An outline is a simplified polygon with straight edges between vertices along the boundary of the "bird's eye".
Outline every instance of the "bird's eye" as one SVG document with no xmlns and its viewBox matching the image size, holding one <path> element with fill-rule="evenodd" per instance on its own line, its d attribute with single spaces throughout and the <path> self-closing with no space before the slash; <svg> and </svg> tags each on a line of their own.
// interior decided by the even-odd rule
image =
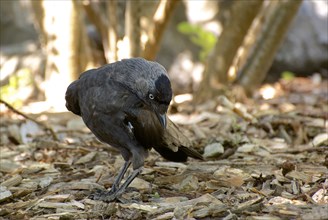
<svg viewBox="0 0 328 220">
<path fill-rule="evenodd" d="M 149 98 L 152 99 L 154 99 L 154 95 L 153 94 L 149 94 Z"/>
</svg>

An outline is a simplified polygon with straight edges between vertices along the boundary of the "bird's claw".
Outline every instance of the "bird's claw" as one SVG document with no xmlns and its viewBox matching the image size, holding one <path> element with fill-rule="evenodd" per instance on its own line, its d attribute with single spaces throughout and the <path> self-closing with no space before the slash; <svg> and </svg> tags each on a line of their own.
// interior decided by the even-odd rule
<svg viewBox="0 0 328 220">
<path fill-rule="evenodd" d="M 117 199 L 119 199 L 119 193 L 118 195 L 117 191 L 109 191 L 98 189 L 90 195 L 89 198 L 94 200 L 98 200 L 106 202 L 112 202 Z"/>
</svg>

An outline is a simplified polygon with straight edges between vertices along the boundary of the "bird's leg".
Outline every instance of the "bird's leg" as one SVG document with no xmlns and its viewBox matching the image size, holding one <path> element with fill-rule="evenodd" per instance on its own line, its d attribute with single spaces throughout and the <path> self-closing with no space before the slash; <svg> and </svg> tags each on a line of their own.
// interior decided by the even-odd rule
<svg viewBox="0 0 328 220">
<path fill-rule="evenodd" d="M 116 196 L 117 196 L 121 195 L 134 179 L 141 173 L 142 169 L 142 167 L 139 168 L 135 170 L 130 174 L 126 180 L 118 190 L 117 189 Z"/>
<path fill-rule="evenodd" d="M 122 168 L 119 172 L 115 179 L 110 191 L 98 190 L 90 195 L 89 198 L 97 200 L 108 201 L 110 201 L 106 198 L 110 197 L 111 199 L 112 195 L 116 195 L 116 192 L 120 189 L 119 186 L 119 185 L 123 178 L 125 174 L 131 163 L 131 160 L 126 160 Z"/>
<path fill-rule="evenodd" d="M 110 191 L 99 191 L 95 193 L 90 197 L 93 199 L 109 202 L 113 201 L 120 198 L 117 198 L 122 194 L 123 194 L 126 189 L 135 178 L 141 173 L 144 162 L 144 159 L 148 152 L 147 149 L 141 148 L 133 148 L 134 146 L 130 148 L 133 150 L 130 154 L 124 154 L 124 150 L 122 155 L 126 162 L 115 179 L 112 187 Z M 120 186 L 120 182 L 121 182 L 128 168 L 132 163 L 133 165 L 133 171 L 126 179 L 124 183 Z"/>
<path fill-rule="evenodd" d="M 110 191 L 110 193 L 114 193 L 119 189 L 119 185 L 122 180 L 124 176 L 124 175 L 131 164 L 131 162 L 129 159 L 127 162 L 126 160 L 122 168 L 119 172 L 115 179 Z"/>
<path fill-rule="evenodd" d="M 135 178 L 141 173 L 142 169 L 142 167 L 140 167 L 132 172 L 128 177 L 124 183 L 117 189 L 117 186 L 115 186 L 115 190 L 113 190 L 114 184 L 111 190 L 109 191 L 103 192 L 105 191 L 97 191 L 96 193 L 92 194 L 91 198 L 97 200 L 101 200 L 106 202 L 110 202 L 113 201 L 123 194 L 126 189 Z M 116 179 L 115 182 L 120 178 L 121 181 L 124 175 L 125 174 L 121 171 L 125 170 L 125 172 L 130 164 L 130 163 L 127 165 L 125 164 Z"/>
<path fill-rule="evenodd" d="M 132 172 L 118 190 L 111 194 L 106 197 L 103 201 L 111 202 L 112 201 L 116 199 L 122 194 L 124 193 L 126 189 L 135 178 L 141 173 L 142 169 L 142 167 L 140 167 Z"/>
</svg>

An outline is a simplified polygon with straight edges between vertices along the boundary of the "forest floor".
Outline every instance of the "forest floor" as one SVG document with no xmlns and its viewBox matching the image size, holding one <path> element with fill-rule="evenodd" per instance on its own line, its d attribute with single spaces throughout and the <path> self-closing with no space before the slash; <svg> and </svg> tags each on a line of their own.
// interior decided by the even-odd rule
<svg viewBox="0 0 328 220">
<path fill-rule="evenodd" d="M 117 151 L 97 141 L 79 118 L 68 112 L 62 113 L 45 113 L 29 116 L 50 127 L 54 132 L 54 136 L 38 124 L 25 118 L 2 105 L 1 115 L 0 170 L 0 219 L 199 219 L 260 219 L 264 220 L 293 219 L 327 219 L 328 207 L 328 101 L 328 86 L 326 81 L 313 78 L 295 78 L 290 81 L 282 81 L 263 88 L 255 99 L 244 99 L 240 102 L 222 96 L 201 105 L 194 106 L 187 102 L 180 104 L 173 104 L 170 117 L 194 143 L 194 148 L 206 155 L 206 161 L 190 160 L 186 163 L 175 163 L 166 161 L 153 151 L 147 159 L 142 174 L 134 180 L 120 201 L 111 203 L 93 200 L 88 197 L 95 189 L 110 189 L 114 177 L 124 162 Z M 276 92 L 274 97 L 266 100 L 262 97 L 270 96 L 270 92 Z"/>
</svg>

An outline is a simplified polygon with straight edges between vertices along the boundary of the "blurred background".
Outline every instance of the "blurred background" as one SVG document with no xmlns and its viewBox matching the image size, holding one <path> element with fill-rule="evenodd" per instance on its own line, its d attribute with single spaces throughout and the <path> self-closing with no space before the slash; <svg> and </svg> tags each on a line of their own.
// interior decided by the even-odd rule
<svg viewBox="0 0 328 220">
<path fill-rule="evenodd" d="M 1 219 L 327 219 L 328 207 L 328 8 L 328 0 L 106 0 L 0 0 L 0 214 Z M 171 79 L 174 95 L 169 111 L 169 117 L 179 128 L 186 137 L 190 140 L 194 149 L 203 154 L 205 161 L 192 161 L 184 164 L 168 162 L 151 150 L 143 172 L 119 202 L 106 204 L 88 199 L 92 189 L 109 189 L 113 184 L 116 173 L 124 163 L 119 152 L 99 142 L 85 125 L 81 118 L 68 111 L 65 106 L 65 93 L 68 85 L 84 71 L 130 57 L 141 57 L 159 62 L 166 68 Z"/>
<path fill-rule="evenodd" d="M 92 0 L 40 1 L 18 0 L 14 1 L 0 0 L 0 43 L 1 99 L 24 111 L 37 113 L 43 111 L 66 111 L 64 96 L 67 86 L 85 70 L 130 57 L 141 57 L 161 63 L 168 71 L 176 97 L 175 102 L 193 101 L 195 103 L 203 103 L 223 94 L 228 95 L 232 93 L 236 100 L 251 97 L 261 96 L 266 99 L 275 96 L 275 87 L 263 87 L 264 83 L 272 83 L 282 79 L 288 79 L 301 76 L 306 77 L 310 76 L 316 80 L 327 79 L 328 61 L 328 4 L 326 0 L 282 0 L 278 1 L 262 0 L 210 0 L 196 1 L 182 0 L 126 1 L 114 0 L 108 1 Z"/>
</svg>

